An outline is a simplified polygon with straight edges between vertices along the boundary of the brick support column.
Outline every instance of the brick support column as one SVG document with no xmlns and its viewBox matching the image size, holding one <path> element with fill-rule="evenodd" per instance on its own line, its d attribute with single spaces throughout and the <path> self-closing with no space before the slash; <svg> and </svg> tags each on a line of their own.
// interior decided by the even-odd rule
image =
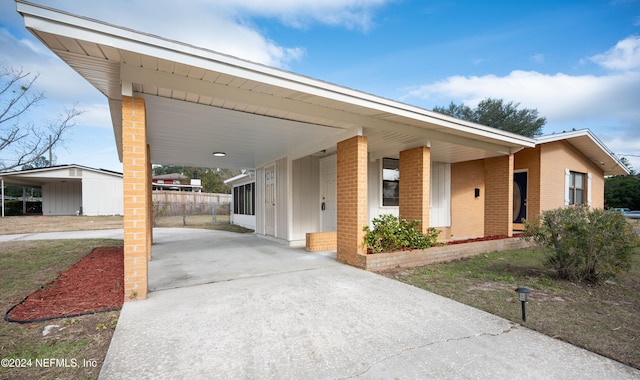
<svg viewBox="0 0 640 380">
<path fill-rule="evenodd" d="M 361 255 L 365 253 L 363 244 L 364 234 L 363 227 L 368 224 L 367 183 L 367 138 L 363 136 L 356 136 L 337 143 L 337 259 L 354 266 L 363 267 L 364 261 Z"/>
<path fill-rule="evenodd" d="M 147 295 L 148 267 L 148 261 L 151 249 L 149 235 L 149 198 L 150 191 L 149 170 L 150 166 L 146 140 L 146 120 L 144 99 L 123 96 L 122 103 L 122 134 L 123 156 L 124 198 L 124 284 L 125 300 L 145 299 Z"/>
<path fill-rule="evenodd" d="M 417 220 L 420 221 L 420 228 L 424 233 L 428 230 L 430 223 L 430 170 L 431 166 L 430 155 L 430 148 L 423 146 L 400 152 L 399 169 L 400 173 L 399 188 L 399 213 L 400 217 L 409 221 Z"/>
<path fill-rule="evenodd" d="M 508 156 L 503 156 L 485 159 L 484 170 L 485 168 L 485 219 L 484 224 L 485 236 L 504 235 L 509 236 L 513 236 L 513 172 L 514 156 L 512 154 Z"/>
<path fill-rule="evenodd" d="M 152 166 L 150 158 L 150 147 L 148 143 L 146 146 L 146 151 L 147 173 L 147 191 L 146 189 L 147 197 L 147 205 L 148 209 L 147 216 L 148 219 L 147 224 L 147 245 L 149 248 L 147 254 L 147 258 L 149 262 L 151 259 L 151 247 L 153 243 L 153 219 L 154 215 L 153 210 L 152 187 Z"/>
</svg>

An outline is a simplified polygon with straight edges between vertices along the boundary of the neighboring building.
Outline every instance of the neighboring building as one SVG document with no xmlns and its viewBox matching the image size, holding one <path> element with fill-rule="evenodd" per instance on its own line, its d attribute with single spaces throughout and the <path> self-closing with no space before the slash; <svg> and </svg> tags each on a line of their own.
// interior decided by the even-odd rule
<svg viewBox="0 0 640 380">
<path fill-rule="evenodd" d="M 241 174 L 224 181 L 224 183 L 232 186 L 232 200 L 230 210 L 231 213 L 230 218 L 231 223 L 255 230 L 256 226 L 256 202 L 255 179 L 255 173 L 251 172 Z"/>
<path fill-rule="evenodd" d="M 152 190 L 168 190 L 177 191 L 200 192 L 202 191 L 201 179 L 191 179 L 189 185 L 182 183 L 188 179 L 188 177 L 182 174 L 178 173 L 169 173 L 171 174 L 158 175 L 152 177 Z"/>
<path fill-rule="evenodd" d="M 7 185 L 38 187 L 42 188 L 42 212 L 44 216 L 65 215 L 88 215 L 92 216 L 105 215 L 123 215 L 123 174 L 102 169 L 98 169 L 72 164 L 0 173 L 0 179 L 3 188 Z"/>
<path fill-rule="evenodd" d="M 152 227 L 151 188 L 148 184 L 152 162 L 181 165 L 255 170 L 255 181 L 238 183 L 238 214 L 255 219 L 255 233 L 290 245 L 305 245 L 315 237 L 337 252 L 337 260 L 362 267 L 364 227 L 378 214 L 395 213 L 409 220 L 420 220 L 422 228 L 435 227 L 441 229 L 443 239 L 513 234 L 514 179 L 515 155 L 526 149 L 536 150 L 539 141 L 362 92 L 211 51 L 20 1 L 16 3 L 27 27 L 43 44 L 107 97 L 118 150 L 123 165 L 125 185 L 125 294 L 136 293 L 138 300 L 147 297 L 147 268 L 143 263 L 151 257 Z M 562 163 L 562 169 L 578 170 Z"/>
</svg>

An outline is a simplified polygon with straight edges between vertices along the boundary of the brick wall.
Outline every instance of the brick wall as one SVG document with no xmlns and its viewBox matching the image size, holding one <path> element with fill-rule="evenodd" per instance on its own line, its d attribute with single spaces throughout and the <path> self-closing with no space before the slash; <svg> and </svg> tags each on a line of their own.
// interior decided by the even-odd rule
<svg viewBox="0 0 640 380">
<path fill-rule="evenodd" d="M 351 265 L 358 266 L 362 259 L 364 251 L 363 242 L 364 234 L 363 227 L 368 224 L 367 205 L 367 138 L 363 136 L 355 136 L 337 144 L 337 259 Z"/>
<path fill-rule="evenodd" d="M 503 235 L 512 236 L 513 218 L 513 153 L 512 155 L 489 158 L 484 160 L 485 183 L 485 214 L 484 229 L 485 236 Z"/>
<path fill-rule="evenodd" d="M 484 236 L 485 200 L 485 183 L 484 160 L 475 160 L 458 163 L 451 164 L 451 225 L 450 234 L 453 239 L 464 239 Z M 476 187 L 480 192 L 479 197 L 475 198 L 475 191 Z"/>
<path fill-rule="evenodd" d="M 565 168 L 576 172 L 587 173 L 592 173 L 592 207 L 597 208 L 604 208 L 604 172 L 600 167 L 592 162 L 574 147 L 566 141 L 558 141 L 541 145 L 541 172 L 540 185 L 542 190 L 541 195 L 540 207 L 541 211 L 564 207 L 565 189 Z"/>
<path fill-rule="evenodd" d="M 326 232 L 306 233 L 306 250 L 310 252 L 331 251 L 337 251 L 337 232 L 333 232 Z"/>
<path fill-rule="evenodd" d="M 429 215 L 430 207 L 430 148 L 423 146 L 400 152 L 399 169 L 400 173 L 399 190 L 399 213 L 400 217 L 409 221 L 417 220 L 421 222 L 420 227 L 423 232 L 427 231 L 430 225 Z"/>
<path fill-rule="evenodd" d="M 527 197 L 527 219 L 540 214 L 540 199 L 541 195 L 540 174 L 541 161 L 540 152 L 541 150 L 539 145 L 538 147 L 524 149 L 514 155 L 514 169 L 517 171 L 526 169 L 528 174 L 527 178 L 528 182 Z"/>
<path fill-rule="evenodd" d="M 521 238 L 504 239 L 451 245 L 449 246 L 433 247 L 423 250 L 404 251 L 385 253 L 366 255 L 361 268 L 372 271 L 379 271 L 399 267 L 414 267 L 457 260 L 492 252 L 499 251 L 524 248 L 534 246 L 533 242 L 526 241 Z"/>
<path fill-rule="evenodd" d="M 125 300 L 138 299 L 145 299 L 147 295 L 148 265 L 148 260 L 150 253 L 150 240 L 148 236 L 149 224 L 149 208 L 148 210 L 150 188 L 149 173 L 149 159 L 146 141 L 146 120 L 144 99 L 128 97 L 123 97 L 122 108 L 123 179 L 124 187 L 124 284 Z"/>
</svg>

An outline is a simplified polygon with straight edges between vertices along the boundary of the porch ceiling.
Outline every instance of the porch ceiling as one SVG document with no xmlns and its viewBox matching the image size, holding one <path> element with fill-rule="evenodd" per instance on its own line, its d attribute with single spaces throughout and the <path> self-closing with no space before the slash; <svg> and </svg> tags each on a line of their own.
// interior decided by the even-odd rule
<svg viewBox="0 0 640 380">
<path fill-rule="evenodd" d="M 453 118 L 422 109 L 207 50 L 77 16 L 18 0 L 17 8 L 24 18 L 26 27 L 49 48 L 108 98 L 118 150 L 122 159 L 121 124 L 121 99 L 123 95 L 144 97 L 146 102 L 148 133 L 152 162 L 160 164 L 180 164 L 209 167 L 253 168 L 285 156 L 296 158 L 333 148 L 338 141 L 359 134 L 368 135 L 370 156 L 374 158 L 396 154 L 401 150 L 421 145 L 431 145 L 433 161 L 456 162 L 507 154 L 536 145 L 532 139 Z M 221 158 L 212 157 L 213 151 L 224 151 L 228 156 Z"/>
</svg>

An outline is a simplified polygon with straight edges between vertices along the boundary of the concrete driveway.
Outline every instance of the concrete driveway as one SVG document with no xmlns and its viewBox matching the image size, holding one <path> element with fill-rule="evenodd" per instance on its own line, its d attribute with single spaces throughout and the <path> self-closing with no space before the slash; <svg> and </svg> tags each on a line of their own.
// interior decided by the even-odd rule
<svg viewBox="0 0 640 380">
<path fill-rule="evenodd" d="M 640 371 L 527 329 L 500 318 L 408 285 L 336 262 L 332 257 L 281 246 L 252 235 L 239 235 L 215 231 L 155 229 L 154 260 L 150 264 L 150 287 L 155 289 L 146 300 L 125 303 L 99 379 L 166 379 L 183 378 L 206 379 L 312 379 L 385 378 L 413 379 L 436 378 L 487 379 L 640 379 Z"/>
</svg>

